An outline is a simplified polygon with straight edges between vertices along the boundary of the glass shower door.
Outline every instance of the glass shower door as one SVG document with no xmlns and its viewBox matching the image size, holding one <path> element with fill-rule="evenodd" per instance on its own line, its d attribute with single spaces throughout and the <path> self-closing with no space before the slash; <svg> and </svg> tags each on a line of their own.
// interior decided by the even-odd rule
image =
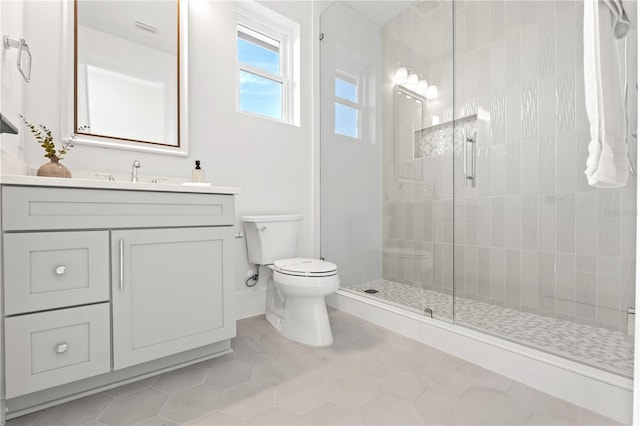
<svg viewBox="0 0 640 426">
<path fill-rule="evenodd" d="M 367 19 L 361 10 L 362 2 L 334 2 L 321 16 L 321 202 L 321 252 L 324 257 L 339 265 L 343 289 L 446 321 L 453 321 L 453 150 L 453 35 L 452 1 L 419 2 L 399 9 L 397 1 L 382 1 L 367 5 L 394 12 L 377 22 Z"/>
<path fill-rule="evenodd" d="M 321 29 L 323 36 L 321 43 L 321 142 L 320 146 L 321 255 L 338 265 L 342 288 L 349 288 L 378 280 L 381 276 L 381 181 L 381 146 L 379 137 L 378 110 L 379 89 L 377 85 L 380 80 L 380 36 L 378 28 L 344 3 L 335 2 L 321 15 Z"/>
<path fill-rule="evenodd" d="M 454 265 L 457 323 L 629 377 L 632 371 L 632 338 L 626 310 L 634 305 L 636 179 L 632 173 L 624 187 L 608 189 L 589 187 L 584 171 L 590 138 L 586 109 L 583 28 L 583 2 L 556 2 L 495 1 L 489 2 L 455 2 L 455 102 L 456 134 L 461 134 L 454 159 Z M 628 129 L 622 130 L 631 146 L 635 145 L 636 113 L 636 33 L 633 29 L 626 39 L 618 41 L 615 55 L 622 68 L 620 90 L 627 88 Z"/>
</svg>

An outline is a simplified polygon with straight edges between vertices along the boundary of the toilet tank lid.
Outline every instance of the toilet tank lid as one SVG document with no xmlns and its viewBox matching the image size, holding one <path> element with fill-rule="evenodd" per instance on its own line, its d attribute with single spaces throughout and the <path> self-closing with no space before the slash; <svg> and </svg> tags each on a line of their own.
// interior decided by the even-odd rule
<svg viewBox="0 0 640 426">
<path fill-rule="evenodd" d="M 299 221 L 303 219 L 303 215 L 291 214 L 287 214 L 285 215 L 259 215 L 245 216 L 241 216 L 241 220 L 244 222 L 249 222 L 253 223 L 258 222 L 270 222 L 293 221 Z"/>
</svg>

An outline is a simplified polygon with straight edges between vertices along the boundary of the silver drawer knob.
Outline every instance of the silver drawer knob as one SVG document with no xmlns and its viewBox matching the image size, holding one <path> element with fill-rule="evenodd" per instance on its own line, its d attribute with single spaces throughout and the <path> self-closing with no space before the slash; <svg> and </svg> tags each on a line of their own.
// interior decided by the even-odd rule
<svg viewBox="0 0 640 426">
<path fill-rule="evenodd" d="M 57 345 L 56 349 L 56 353 L 61 354 L 67 351 L 68 346 L 66 343 L 62 343 L 62 344 Z"/>
<path fill-rule="evenodd" d="M 62 275 L 65 274 L 67 269 L 66 266 L 59 266 L 55 269 L 55 273 L 58 275 Z"/>
</svg>

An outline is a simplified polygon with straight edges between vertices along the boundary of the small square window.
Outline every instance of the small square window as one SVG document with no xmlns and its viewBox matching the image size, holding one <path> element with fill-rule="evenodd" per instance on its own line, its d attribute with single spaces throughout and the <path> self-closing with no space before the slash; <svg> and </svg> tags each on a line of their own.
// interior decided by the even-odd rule
<svg viewBox="0 0 640 426">
<path fill-rule="evenodd" d="M 359 95 L 359 78 L 336 69 L 336 75 L 334 79 L 334 95 L 335 99 L 334 106 L 334 132 L 339 135 L 346 136 L 355 139 L 361 139 L 361 125 L 360 121 L 361 117 L 362 101 Z"/>
</svg>

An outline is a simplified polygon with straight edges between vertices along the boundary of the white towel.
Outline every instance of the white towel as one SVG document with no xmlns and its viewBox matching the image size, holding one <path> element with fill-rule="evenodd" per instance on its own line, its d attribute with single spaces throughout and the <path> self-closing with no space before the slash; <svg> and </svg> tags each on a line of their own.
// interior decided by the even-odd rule
<svg viewBox="0 0 640 426">
<path fill-rule="evenodd" d="M 603 0 L 603 2 L 610 12 L 611 16 L 611 24 L 613 29 L 614 37 L 617 39 L 621 39 L 625 37 L 631 29 L 631 25 L 627 16 L 624 8 L 622 4 L 621 0 Z"/>
<path fill-rule="evenodd" d="M 620 73 L 620 61 L 616 44 L 617 37 L 624 37 L 628 32 L 630 25 L 619 0 L 584 0 L 584 66 L 586 111 L 590 124 L 589 156 L 586 163 L 587 167 L 585 171 L 589 185 L 602 188 L 622 187 L 626 185 L 629 171 L 626 137 L 626 114 L 623 96 L 623 88 Z"/>
</svg>

